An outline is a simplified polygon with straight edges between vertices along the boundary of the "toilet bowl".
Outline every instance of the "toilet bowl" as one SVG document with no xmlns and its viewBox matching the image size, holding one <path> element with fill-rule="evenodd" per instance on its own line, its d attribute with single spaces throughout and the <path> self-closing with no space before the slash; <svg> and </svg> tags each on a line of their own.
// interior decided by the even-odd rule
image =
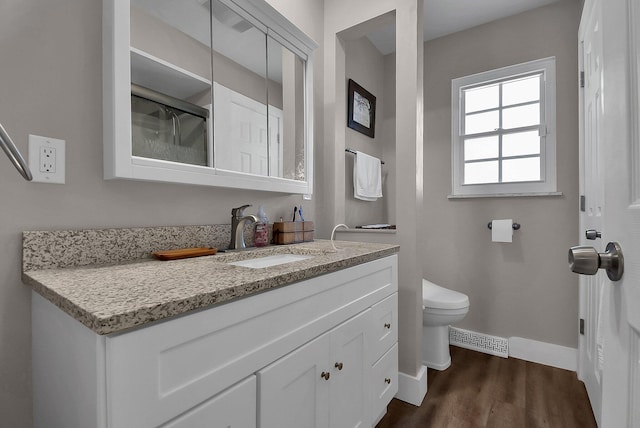
<svg viewBox="0 0 640 428">
<path fill-rule="evenodd" d="M 469 311 L 469 300 L 467 295 L 434 284 L 427 280 L 423 279 L 422 289 L 423 293 L 423 336 L 422 351 L 423 364 L 430 368 L 441 370 L 447 369 L 451 363 L 449 348 L 449 325 L 463 319 Z"/>
</svg>

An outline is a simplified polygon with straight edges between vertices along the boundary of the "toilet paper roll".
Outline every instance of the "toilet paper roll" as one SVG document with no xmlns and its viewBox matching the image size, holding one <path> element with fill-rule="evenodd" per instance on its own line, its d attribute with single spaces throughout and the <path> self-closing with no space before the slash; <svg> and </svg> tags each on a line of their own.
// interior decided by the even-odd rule
<svg viewBox="0 0 640 428">
<path fill-rule="evenodd" d="M 513 232 L 513 219 L 501 219 L 499 220 L 492 220 L 492 242 L 512 242 Z"/>
</svg>

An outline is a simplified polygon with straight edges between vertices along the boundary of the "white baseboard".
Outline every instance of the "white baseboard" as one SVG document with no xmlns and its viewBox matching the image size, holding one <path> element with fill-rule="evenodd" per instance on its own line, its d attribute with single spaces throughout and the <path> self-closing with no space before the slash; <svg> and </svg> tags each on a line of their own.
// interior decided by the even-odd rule
<svg viewBox="0 0 640 428">
<path fill-rule="evenodd" d="M 509 357 L 517 358 L 562 369 L 573 371 L 577 371 L 577 349 L 518 337 L 511 337 L 509 340 Z"/>
<path fill-rule="evenodd" d="M 420 406 L 427 392 L 427 367 L 422 365 L 415 377 L 401 372 L 398 373 L 398 391 L 395 398 L 416 406 Z"/>
</svg>

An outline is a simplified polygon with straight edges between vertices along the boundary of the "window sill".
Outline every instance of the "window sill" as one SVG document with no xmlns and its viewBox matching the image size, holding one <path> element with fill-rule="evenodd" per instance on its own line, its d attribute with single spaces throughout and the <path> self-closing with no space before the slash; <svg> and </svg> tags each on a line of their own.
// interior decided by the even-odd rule
<svg viewBox="0 0 640 428">
<path fill-rule="evenodd" d="M 460 195 L 448 195 L 447 198 L 451 200 L 460 199 L 483 198 L 495 198 L 526 197 L 554 197 L 563 196 L 563 192 L 541 192 L 539 193 L 514 193 L 492 194 L 482 194 Z"/>
</svg>

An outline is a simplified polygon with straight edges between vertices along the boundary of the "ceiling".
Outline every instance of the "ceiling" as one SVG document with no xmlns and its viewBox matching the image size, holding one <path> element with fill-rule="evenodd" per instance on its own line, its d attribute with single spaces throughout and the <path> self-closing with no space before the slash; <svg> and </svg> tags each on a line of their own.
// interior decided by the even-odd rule
<svg viewBox="0 0 640 428">
<path fill-rule="evenodd" d="M 470 28 L 502 18 L 556 2 L 561 0 L 424 0 L 424 41 L 430 40 Z M 223 25 L 217 25 L 215 50 L 259 74 L 264 75 L 264 58 L 266 54 L 263 43 L 255 43 L 259 37 L 248 31 L 252 26 L 223 5 L 213 9 L 214 14 Z M 208 12 L 209 0 L 193 0 L 177 2 L 173 0 L 131 0 L 135 5 L 168 24 L 182 31 L 206 45 L 210 45 Z M 395 52 L 395 23 L 378 28 L 367 36 L 383 55 Z M 276 80 L 281 73 L 273 63 L 270 70 L 276 72 L 269 77 Z M 270 58 L 280 58 L 276 54 L 270 50 Z M 203 8 L 207 8 L 207 14 L 203 13 Z M 258 46 L 261 51 L 257 53 Z"/>
<path fill-rule="evenodd" d="M 424 40 L 426 41 L 464 30 L 502 18 L 510 16 L 546 5 L 559 1 L 560 0 L 424 0 Z M 378 29 L 367 36 L 384 56 L 395 51 L 395 25 Z"/>
</svg>

